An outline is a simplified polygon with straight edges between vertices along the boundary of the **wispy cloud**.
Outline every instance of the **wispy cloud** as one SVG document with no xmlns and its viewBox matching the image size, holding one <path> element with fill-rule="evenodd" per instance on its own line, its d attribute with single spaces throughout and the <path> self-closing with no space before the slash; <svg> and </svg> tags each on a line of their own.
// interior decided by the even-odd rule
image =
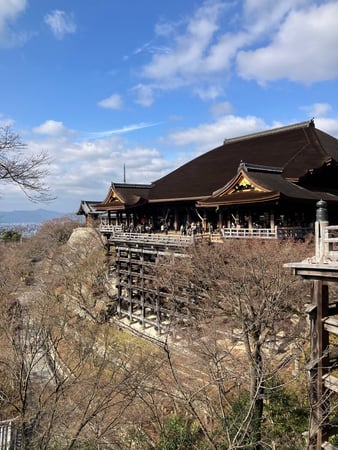
<svg viewBox="0 0 338 450">
<path fill-rule="evenodd" d="M 133 52 L 134 55 L 138 55 L 138 54 L 146 52 L 147 53 L 153 54 L 157 53 L 168 54 L 172 51 L 169 47 L 165 46 L 154 45 L 152 42 L 148 42 L 146 43 L 140 47 L 136 48 Z"/>
<path fill-rule="evenodd" d="M 135 93 L 136 93 L 136 96 L 135 103 L 139 104 L 143 106 L 148 107 L 152 105 L 154 101 L 154 91 L 152 86 L 150 85 L 140 84 L 136 86 L 135 86 L 130 90 Z"/>
<path fill-rule="evenodd" d="M 160 124 L 162 122 L 151 123 L 141 122 L 137 124 L 135 124 L 127 125 L 121 128 L 92 132 L 86 132 L 82 133 L 89 138 L 97 139 L 107 137 L 114 134 L 122 134 L 142 129 L 156 126 Z"/>
<path fill-rule="evenodd" d="M 49 27 L 52 32 L 57 39 L 63 39 L 66 34 L 70 34 L 75 33 L 77 28 L 76 24 L 72 15 L 60 10 L 55 10 L 45 16 L 44 21 Z"/>
</svg>

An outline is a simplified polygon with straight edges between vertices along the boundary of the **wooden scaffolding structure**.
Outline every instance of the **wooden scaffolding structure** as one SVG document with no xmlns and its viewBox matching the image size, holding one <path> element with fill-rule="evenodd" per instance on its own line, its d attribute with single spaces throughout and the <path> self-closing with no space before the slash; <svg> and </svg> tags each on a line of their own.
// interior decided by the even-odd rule
<svg viewBox="0 0 338 450">
<path fill-rule="evenodd" d="M 189 297 L 184 294 L 185 286 L 180 286 L 179 279 L 175 284 L 175 301 L 173 302 L 173 292 L 169 292 L 158 283 L 158 271 L 165 270 L 164 264 L 173 265 L 173 258 L 183 257 L 185 248 L 193 242 L 193 238 L 186 236 L 179 236 L 144 234 L 137 234 L 117 232 L 107 236 L 108 254 L 114 255 L 113 266 L 117 292 L 116 299 L 116 314 L 120 319 L 125 318 L 132 324 L 140 324 L 144 329 L 148 326 L 154 327 L 158 334 L 167 332 L 172 324 L 178 320 L 186 320 L 189 316 L 187 305 Z"/>
</svg>

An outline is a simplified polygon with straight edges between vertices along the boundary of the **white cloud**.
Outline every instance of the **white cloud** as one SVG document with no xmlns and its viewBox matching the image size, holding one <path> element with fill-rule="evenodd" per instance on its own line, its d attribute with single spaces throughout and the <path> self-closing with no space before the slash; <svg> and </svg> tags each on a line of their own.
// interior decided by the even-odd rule
<svg viewBox="0 0 338 450">
<path fill-rule="evenodd" d="M 27 5 L 27 0 L 0 0 L 0 32 L 3 32 L 6 26 L 8 21 L 13 20 L 22 12 L 24 11 Z"/>
<path fill-rule="evenodd" d="M 329 134 L 338 138 L 338 118 L 334 119 L 335 118 L 318 117 L 320 118 L 315 118 L 315 123 L 316 127 L 324 131 Z"/>
<path fill-rule="evenodd" d="M 193 75 L 204 71 L 206 65 L 202 64 L 205 58 L 205 54 L 218 28 L 218 21 L 221 9 L 222 11 L 221 3 L 216 3 L 212 4 L 209 2 L 197 10 L 193 18 L 188 21 L 185 32 L 177 35 L 176 34 L 174 46 L 168 54 L 159 53 L 154 55 L 150 63 L 143 67 L 143 75 L 148 78 L 169 86 L 184 84 Z"/>
<path fill-rule="evenodd" d="M 51 209 L 74 212 L 78 209 L 81 200 L 103 200 L 112 181 L 123 182 L 123 168 L 125 164 L 127 182 L 134 183 L 148 183 L 168 173 L 176 167 L 173 161 L 168 162 L 158 149 L 151 147 L 130 145 L 126 139 L 116 134 L 112 134 L 95 139 L 74 140 L 74 135 L 67 132 L 62 122 L 47 121 L 35 131 L 48 132 L 44 137 L 37 139 L 33 138 L 27 141 L 27 148 L 34 153 L 38 153 L 42 150 L 48 153 L 52 161 L 48 168 L 50 173 L 46 181 L 51 188 L 52 192 L 58 199 L 47 207 Z M 12 206 L 20 199 L 20 192 L 14 188 L 12 193 L 6 193 L 6 202 Z"/>
<path fill-rule="evenodd" d="M 155 46 L 148 43 L 138 50 L 150 49 L 153 54 L 151 61 L 143 67 L 142 76 L 146 79 L 151 80 L 149 84 L 140 84 L 133 89 L 139 93 L 136 102 L 145 106 L 149 106 L 153 103 L 156 91 L 164 89 L 175 89 L 184 86 L 192 86 L 195 94 L 204 100 L 214 99 L 223 93 L 224 86 L 224 79 L 209 79 L 210 75 L 217 75 L 221 68 L 229 67 L 229 62 L 224 49 L 220 58 L 215 43 L 218 39 L 219 23 L 223 13 L 228 7 L 223 1 L 205 1 L 195 12 L 193 16 L 174 24 L 161 21 L 155 28 L 155 32 L 159 37 L 168 39 L 168 45 Z"/>
<path fill-rule="evenodd" d="M 98 102 L 98 105 L 103 108 L 112 109 L 121 109 L 122 107 L 123 102 L 122 101 L 122 97 L 118 94 L 112 94 L 111 96 L 102 100 Z"/>
<path fill-rule="evenodd" d="M 136 51 L 141 52 L 152 48 L 154 52 L 150 60 L 142 67 L 141 76 L 147 81 L 140 84 L 142 88 L 139 103 L 149 106 L 153 101 L 158 91 L 188 87 L 203 100 L 213 100 L 222 96 L 227 83 L 235 73 L 245 79 L 252 79 L 262 83 L 283 78 L 306 84 L 317 81 L 332 79 L 338 76 L 338 59 L 336 55 L 336 44 L 338 40 L 338 28 L 335 21 L 338 16 L 338 1 L 296 0 L 243 0 L 239 2 L 227 2 L 216 0 L 205 0 L 189 18 L 184 18 L 175 23 L 162 20 L 155 26 L 155 36 L 161 44 L 157 51 L 155 45 L 148 42 Z"/>
<path fill-rule="evenodd" d="M 179 132 L 171 133 L 170 138 L 176 145 L 185 146 L 193 145 L 197 149 L 205 151 L 217 146 L 222 145 L 225 139 L 239 136 L 270 128 L 270 127 L 263 119 L 253 116 L 249 116 L 243 117 L 231 115 L 228 115 L 221 117 L 212 124 L 202 124 L 194 128 L 186 129 Z"/>
<path fill-rule="evenodd" d="M 330 2 L 318 6 L 314 5 L 310 8 L 291 10 L 275 36 L 269 45 L 257 49 L 239 52 L 237 60 L 239 74 L 245 79 L 256 79 L 262 83 L 273 80 L 287 78 L 293 81 L 308 83 L 332 79 L 338 76 L 338 60 L 336 56 L 338 36 L 337 18 L 338 14 L 338 2 Z"/>
<path fill-rule="evenodd" d="M 13 24 L 20 14 L 24 12 L 27 6 L 27 0 L 0 0 L 0 45 L 3 47 L 7 47 L 18 46 L 23 44 L 34 34 L 21 31 L 18 31 L 13 28 Z"/>
<path fill-rule="evenodd" d="M 152 105 L 154 101 L 154 92 L 153 87 L 149 85 L 140 84 L 138 85 L 133 87 L 132 89 L 136 94 L 136 96 L 135 103 L 139 104 L 143 106 L 148 107 Z"/>
<path fill-rule="evenodd" d="M 249 24 L 244 23 L 244 18 L 234 9 L 236 5 L 232 2 L 226 2 L 214 1 L 205 1 L 186 22 L 181 21 L 177 24 L 168 24 L 162 21 L 155 30 L 158 35 L 170 38 L 172 44 L 170 52 L 159 52 L 154 54 L 150 62 L 143 67 L 143 76 L 151 81 L 157 89 L 174 89 L 184 86 L 193 86 L 195 94 L 204 100 L 214 99 L 222 94 L 226 78 L 224 74 L 230 73 L 234 59 L 240 49 L 254 42 L 257 37 L 258 32 L 251 29 Z M 250 4 L 245 6 L 243 14 L 251 8 Z M 276 16 L 280 17 L 281 13 Z"/>
<path fill-rule="evenodd" d="M 284 0 L 280 1 L 272 0 L 245 0 L 243 6 L 243 14 L 244 26 L 252 36 L 262 36 L 272 32 L 280 27 L 280 25 L 290 12 L 312 4 L 312 0 Z"/>
<path fill-rule="evenodd" d="M 308 106 L 304 106 L 300 108 L 302 110 L 306 112 L 308 116 L 312 118 L 312 117 L 316 119 L 318 117 L 324 116 L 329 112 L 333 109 L 332 108 L 330 104 L 326 103 L 315 103 L 313 104 Z"/>
<path fill-rule="evenodd" d="M 62 122 L 53 120 L 48 120 L 43 123 L 37 127 L 33 128 L 33 132 L 38 134 L 42 134 L 52 136 L 60 136 L 69 134 L 71 131 L 66 128 L 63 124 Z"/>
<path fill-rule="evenodd" d="M 184 162 L 199 154 L 203 153 L 221 145 L 225 140 L 279 127 L 290 124 L 277 121 L 268 123 L 262 118 L 255 116 L 238 116 L 231 114 L 227 114 L 210 123 L 203 123 L 195 127 L 180 130 L 182 131 L 172 132 L 168 137 L 168 141 L 175 145 L 184 147 L 186 151 L 188 147 L 194 154 L 190 154 L 188 158 L 186 152 L 184 157 Z M 316 127 L 329 134 L 338 137 L 338 118 L 333 118 L 319 117 L 314 119 Z M 325 113 L 330 109 L 323 107 L 322 112 Z M 223 106 L 227 106 L 226 101 Z"/>
<path fill-rule="evenodd" d="M 70 34 L 75 33 L 77 28 L 72 15 L 70 15 L 63 11 L 59 10 L 55 10 L 45 16 L 44 20 L 56 38 L 61 40 L 66 34 Z"/>
</svg>

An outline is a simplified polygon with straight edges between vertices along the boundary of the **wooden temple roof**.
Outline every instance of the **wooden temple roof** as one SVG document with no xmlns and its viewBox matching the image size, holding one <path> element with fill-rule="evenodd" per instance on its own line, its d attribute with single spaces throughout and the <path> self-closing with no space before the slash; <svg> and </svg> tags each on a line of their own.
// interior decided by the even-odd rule
<svg viewBox="0 0 338 450">
<path fill-rule="evenodd" d="M 220 146 L 192 160 L 169 174 L 154 182 L 149 195 L 149 202 L 194 199 L 199 200 L 208 198 L 215 191 L 232 179 L 241 160 L 257 165 L 281 167 L 282 171 L 282 177 L 296 182 L 309 171 L 317 169 L 333 160 L 338 161 L 338 141 L 333 137 L 315 128 L 313 121 L 310 121 L 227 140 Z M 272 178 L 277 184 L 277 177 Z"/>
<path fill-rule="evenodd" d="M 99 202 L 97 201 L 88 201 L 82 200 L 80 204 L 80 206 L 76 214 L 79 215 L 84 215 L 93 214 L 97 213 L 97 211 L 94 205 L 95 205 Z"/>
<path fill-rule="evenodd" d="M 109 191 L 104 201 L 95 205 L 96 210 L 115 210 L 126 209 L 129 207 L 134 207 L 146 203 L 149 197 L 150 185 L 135 184 L 119 183 L 111 183 Z"/>
</svg>

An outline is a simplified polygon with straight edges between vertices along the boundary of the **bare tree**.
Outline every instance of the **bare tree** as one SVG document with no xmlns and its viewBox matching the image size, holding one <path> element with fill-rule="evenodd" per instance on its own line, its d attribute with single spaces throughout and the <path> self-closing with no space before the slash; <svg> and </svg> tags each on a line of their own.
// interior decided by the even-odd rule
<svg viewBox="0 0 338 450">
<path fill-rule="evenodd" d="M 149 444 L 154 441 L 164 419 L 163 410 L 173 411 L 173 401 L 163 388 L 167 377 L 163 374 L 165 355 L 142 340 L 123 332 L 112 324 L 101 320 L 101 314 L 110 299 L 109 294 L 110 284 L 106 281 L 105 252 L 99 235 L 92 229 L 79 228 L 69 237 L 73 224 L 55 221 L 47 224 L 36 236 L 20 245 L 6 245 L 7 250 L 13 249 L 13 256 L 7 251 L 9 270 L 17 267 L 18 275 L 11 283 L 8 277 L 3 277 L 3 300 L 0 318 L 1 346 L 5 351 L 0 359 L 0 395 L 0 413 L 18 418 L 23 438 L 23 448 L 51 448 L 58 445 L 65 449 L 78 448 L 82 445 L 90 445 L 94 448 L 127 448 L 134 445 L 141 433 Z M 27 271 L 34 271 L 30 276 L 33 281 L 19 293 L 14 288 L 19 279 L 25 280 Z M 7 308 L 5 298 L 12 294 L 14 307 Z M 30 264 L 25 263 L 24 258 L 29 260 Z"/>
<path fill-rule="evenodd" d="M 0 344 L 2 350 L 0 360 L 0 414 L 3 418 L 14 417 L 21 432 L 21 444 L 23 449 L 41 449 L 58 448 L 71 449 L 89 445 L 93 448 L 126 448 L 124 442 L 129 429 L 136 425 L 143 428 L 144 421 L 151 422 L 151 411 L 145 411 L 142 393 L 148 384 L 148 392 L 153 389 L 151 381 L 161 362 L 154 358 L 155 351 L 145 351 L 146 343 L 140 345 L 107 323 L 97 323 L 91 309 L 95 307 L 96 298 L 100 293 L 93 265 L 101 270 L 100 260 L 104 258 L 104 251 L 100 255 L 92 248 L 93 258 L 87 245 L 88 235 L 80 249 L 69 245 L 62 256 L 60 247 L 48 252 L 47 262 L 41 261 L 36 264 L 35 284 L 20 291 L 17 287 L 22 279 L 22 257 L 24 244 L 0 246 L 3 274 L 0 278 Z M 68 286 L 71 295 L 67 295 Z"/>
<path fill-rule="evenodd" d="M 236 387 L 249 392 L 249 399 L 246 411 L 236 425 L 237 431 L 229 433 L 229 425 L 225 429 L 228 448 L 242 448 L 246 445 L 257 450 L 267 447 L 262 434 L 265 400 L 269 391 L 269 382 L 280 373 L 282 368 L 287 367 L 294 356 L 293 348 L 303 344 L 306 327 L 303 315 L 306 296 L 300 289 L 300 282 L 295 280 L 283 267 L 283 263 L 290 259 L 311 254 L 308 244 L 289 242 L 250 240 L 228 240 L 221 245 L 197 244 L 192 247 L 185 258 L 177 258 L 174 265 L 159 274 L 159 286 L 165 287 L 170 303 L 175 306 L 177 313 L 182 307 L 182 296 L 190 300 L 183 303 L 199 326 L 199 334 L 190 332 L 193 337 L 192 343 L 195 347 L 198 343 L 213 374 L 209 382 L 218 387 L 218 414 L 215 408 L 212 416 L 219 416 L 225 424 L 229 416 L 229 402 Z M 219 331 L 218 336 L 210 340 L 211 335 Z M 197 397 L 190 394 L 189 401 Z M 239 345 L 230 346 L 236 340 Z M 207 405 L 207 394 L 203 404 Z"/>
<path fill-rule="evenodd" d="M 52 199 L 49 192 L 49 187 L 44 184 L 44 179 L 48 173 L 47 166 L 49 162 L 49 158 L 46 153 L 42 152 L 35 154 L 27 154 L 27 145 L 22 142 L 19 135 L 13 132 L 9 126 L 0 127 L 0 182 L 4 184 L 11 183 L 18 186 L 30 200 L 35 202 L 48 201 Z"/>
</svg>

